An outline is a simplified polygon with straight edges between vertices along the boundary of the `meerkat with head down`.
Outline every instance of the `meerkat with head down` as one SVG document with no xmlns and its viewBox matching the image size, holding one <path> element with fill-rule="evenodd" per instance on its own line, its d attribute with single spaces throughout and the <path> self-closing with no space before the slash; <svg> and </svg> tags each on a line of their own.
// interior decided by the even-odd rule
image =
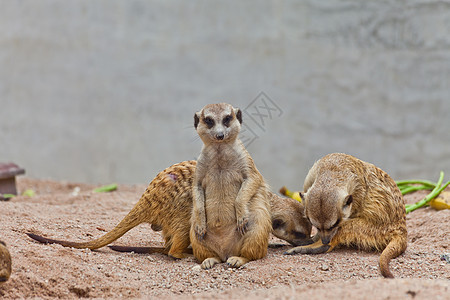
<svg viewBox="0 0 450 300">
<path fill-rule="evenodd" d="M 3 241 L 0 241 L 0 284 L 7 281 L 10 277 L 11 271 L 11 257 L 6 245 Z"/>
<path fill-rule="evenodd" d="M 302 253 L 307 254 L 314 254 L 328 252 L 339 246 L 355 246 L 364 250 L 375 250 L 382 251 L 379 262 L 381 272 L 384 277 L 392 278 L 393 275 L 389 269 L 389 261 L 404 252 L 407 246 L 406 216 L 402 195 L 395 182 L 389 175 L 372 164 L 365 162 L 347 154 L 334 153 L 326 156 L 316 162 L 310 170 L 304 182 L 304 193 L 302 197 L 305 203 L 305 214 L 313 226 L 317 228 L 318 233 L 313 244 L 289 249 L 286 254 Z"/>
<path fill-rule="evenodd" d="M 269 235 L 272 229 L 270 210 L 270 199 L 269 190 L 262 176 L 257 169 L 251 157 L 238 137 L 242 121 L 242 114 L 240 110 L 225 103 L 207 105 L 194 115 L 194 126 L 204 144 L 200 155 L 198 159 L 193 186 L 193 211 L 190 237 L 194 255 L 201 263 L 202 268 L 208 269 L 221 262 L 225 262 L 232 267 L 239 267 L 251 260 L 260 259 L 266 255 Z"/>
</svg>

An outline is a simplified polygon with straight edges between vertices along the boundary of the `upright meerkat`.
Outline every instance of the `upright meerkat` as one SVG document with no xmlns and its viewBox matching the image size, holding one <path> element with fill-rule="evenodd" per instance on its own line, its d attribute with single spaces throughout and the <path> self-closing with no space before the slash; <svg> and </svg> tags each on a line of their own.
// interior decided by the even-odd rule
<svg viewBox="0 0 450 300">
<path fill-rule="evenodd" d="M 29 233 L 30 237 L 42 243 L 56 243 L 67 247 L 97 249 L 111 243 L 136 226 L 142 223 L 150 223 L 153 230 L 158 231 L 162 230 L 162 234 L 165 241 L 165 247 L 131 247 L 111 246 L 112 250 L 150 253 L 154 252 L 166 254 L 174 258 L 182 258 L 188 253 L 193 253 L 188 247 L 190 243 L 189 235 L 192 210 L 192 185 L 197 161 L 184 161 L 168 168 L 159 173 L 151 182 L 135 206 L 114 229 L 98 239 L 87 242 L 75 242 L 56 240 Z M 311 231 L 311 226 L 304 216 L 303 205 L 292 199 L 281 197 L 271 193 L 273 228 L 273 234 L 279 238 L 287 241 L 293 245 L 299 245 L 311 243 L 309 236 Z"/>
<path fill-rule="evenodd" d="M 9 279 L 11 272 L 11 257 L 6 245 L 3 241 L 0 241 L 0 284 L 7 281 Z"/>
<path fill-rule="evenodd" d="M 313 226 L 318 229 L 318 237 L 316 242 L 310 245 L 292 248 L 285 254 L 293 254 L 297 253 L 312 254 L 328 252 L 338 246 L 355 246 L 364 250 L 375 250 L 382 251 L 379 261 L 380 270 L 384 277 L 392 278 L 393 276 L 389 268 L 390 260 L 403 253 L 407 246 L 407 235 L 405 210 L 402 195 L 393 179 L 386 173 L 372 164 L 365 162 L 347 154 L 334 153 L 326 156 L 316 162 L 310 170 L 304 182 L 304 190 L 305 214 Z"/>
<path fill-rule="evenodd" d="M 251 157 L 238 137 L 242 121 L 242 114 L 240 110 L 225 103 L 207 105 L 199 112 L 194 115 L 194 126 L 204 144 L 197 162 L 193 187 L 193 205 L 192 222 L 190 236 L 194 255 L 200 262 L 203 269 L 212 268 L 215 264 L 226 261 L 230 267 L 239 267 L 251 260 L 259 259 L 265 256 L 267 252 L 269 234 L 271 230 L 270 199 L 269 189 L 262 176 L 257 169 Z"/>
</svg>

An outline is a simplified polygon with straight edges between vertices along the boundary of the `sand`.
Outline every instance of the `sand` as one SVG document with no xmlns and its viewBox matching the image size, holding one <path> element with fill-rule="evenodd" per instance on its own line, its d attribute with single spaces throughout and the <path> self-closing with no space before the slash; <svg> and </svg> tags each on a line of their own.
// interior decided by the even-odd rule
<svg viewBox="0 0 450 300">
<path fill-rule="evenodd" d="M 201 270 L 198 263 L 192 256 L 177 261 L 161 254 L 140 254 L 115 252 L 106 247 L 95 251 L 66 248 L 59 245 L 44 245 L 31 240 L 25 233 L 31 231 L 50 237 L 75 241 L 86 241 L 100 236 L 114 227 L 126 214 L 138 200 L 147 185 L 120 185 L 117 191 L 110 193 L 92 193 L 93 185 L 19 177 L 17 185 L 20 194 L 27 189 L 33 189 L 36 193 L 34 197 L 18 196 L 7 202 L 0 202 L 0 238 L 7 243 L 13 260 L 13 272 L 9 281 L 0 286 L 0 298 L 5 299 L 30 298 L 117 298 L 200 299 L 294 299 L 302 297 L 349 299 L 450 299 L 450 263 L 440 259 L 442 255 L 450 252 L 450 210 L 437 211 L 431 208 L 422 208 L 407 215 L 408 247 L 405 253 L 390 263 L 396 279 L 383 279 L 378 268 L 379 253 L 362 252 L 356 249 L 339 249 L 327 254 L 286 256 L 282 254 L 291 246 L 271 236 L 271 243 L 283 243 L 281 247 L 269 249 L 268 254 L 264 259 L 251 262 L 239 269 L 227 268 L 225 264 L 219 264 L 209 271 Z M 159 232 L 152 231 L 150 225 L 144 224 L 133 229 L 113 244 L 120 245 L 149 246 L 163 246 L 163 241 Z M 411 203 L 423 198 L 424 191 L 405 196 L 406 203 Z"/>
</svg>

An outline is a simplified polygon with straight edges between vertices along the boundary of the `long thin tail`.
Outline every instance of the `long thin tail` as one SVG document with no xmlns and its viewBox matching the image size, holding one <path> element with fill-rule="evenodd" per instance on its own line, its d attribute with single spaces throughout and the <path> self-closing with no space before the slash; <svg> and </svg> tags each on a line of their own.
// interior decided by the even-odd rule
<svg viewBox="0 0 450 300">
<path fill-rule="evenodd" d="M 113 246 L 115 245 L 107 247 L 111 249 L 118 252 L 131 252 L 144 254 L 153 253 L 157 253 L 168 254 L 168 250 L 164 247 L 143 247 L 123 246 Z"/>
<path fill-rule="evenodd" d="M 167 255 L 168 255 L 168 249 L 164 247 L 143 247 L 123 246 L 107 246 L 111 249 L 115 251 L 122 252 L 130 252 L 147 254 L 152 253 L 161 253 Z M 189 254 L 193 254 L 192 249 L 193 248 L 188 248 L 186 249 L 185 249 L 184 253 Z"/>
<path fill-rule="evenodd" d="M 116 240 L 122 236 L 131 229 L 145 221 L 143 214 L 142 206 L 138 202 L 133 208 L 114 229 L 107 233 L 101 237 L 92 241 L 86 242 L 74 242 L 52 239 L 29 233 L 26 234 L 33 239 L 42 243 L 46 243 L 50 244 L 54 243 L 59 244 L 65 247 L 70 247 L 82 249 L 86 248 L 91 249 L 97 249 L 105 246 Z"/>
<path fill-rule="evenodd" d="M 389 264 L 391 259 L 395 258 L 404 252 L 407 246 L 406 237 L 401 235 L 397 235 L 391 240 L 387 246 L 383 251 L 380 256 L 379 261 L 380 270 L 382 275 L 387 278 L 395 278 L 389 268 Z"/>
</svg>

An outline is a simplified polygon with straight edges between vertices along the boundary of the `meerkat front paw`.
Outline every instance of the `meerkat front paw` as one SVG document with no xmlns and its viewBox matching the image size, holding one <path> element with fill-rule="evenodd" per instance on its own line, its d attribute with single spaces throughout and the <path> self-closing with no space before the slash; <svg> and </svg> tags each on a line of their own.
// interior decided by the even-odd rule
<svg viewBox="0 0 450 300">
<path fill-rule="evenodd" d="M 322 243 L 322 245 L 318 247 L 314 247 L 304 246 L 295 247 L 290 249 L 283 253 L 286 255 L 303 254 L 319 254 L 327 252 L 331 247 L 330 245 L 323 245 Z"/>
<path fill-rule="evenodd" d="M 196 238 L 200 241 L 202 241 L 205 237 L 207 231 L 206 229 L 206 225 L 197 224 L 199 225 L 195 225 L 194 229 Z"/>
<path fill-rule="evenodd" d="M 237 225 L 237 229 L 240 234 L 244 235 L 248 229 L 248 223 L 249 221 L 247 217 L 241 217 L 243 218 L 238 218 Z"/>
</svg>

